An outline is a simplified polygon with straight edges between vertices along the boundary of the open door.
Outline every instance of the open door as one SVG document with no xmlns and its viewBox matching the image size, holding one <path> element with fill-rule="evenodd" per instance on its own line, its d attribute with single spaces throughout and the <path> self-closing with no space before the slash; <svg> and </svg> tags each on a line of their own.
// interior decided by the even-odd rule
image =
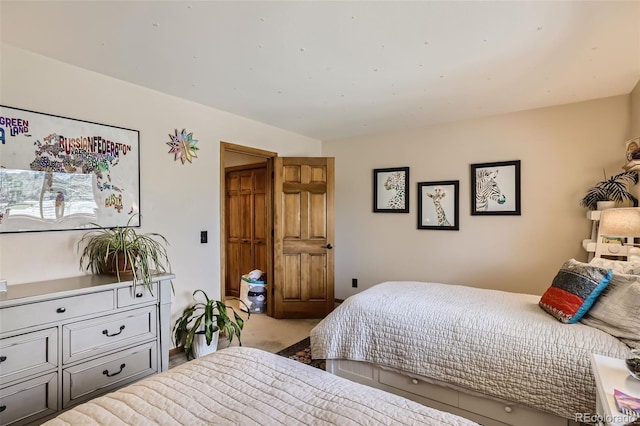
<svg viewBox="0 0 640 426">
<path fill-rule="evenodd" d="M 277 156 L 274 160 L 274 277 L 270 281 L 272 286 L 273 314 L 274 318 L 322 318 L 334 309 L 334 158 L 307 157 L 291 158 Z"/>
</svg>

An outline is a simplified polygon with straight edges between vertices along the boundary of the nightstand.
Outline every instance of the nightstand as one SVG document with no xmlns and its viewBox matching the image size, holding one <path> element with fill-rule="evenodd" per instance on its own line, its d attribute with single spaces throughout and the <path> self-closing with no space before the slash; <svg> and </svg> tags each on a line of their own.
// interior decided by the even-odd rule
<svg viewBox="0 0 640 426">
<path fill-rule="evenodd" d="M 595 379 L 597 396 L 596 395 L 597 413 L 600 421 L 599 425 L 622 426 L 633 421 L 633 417 L 618 412 L 614 397 L 614 389 L 617 389 L 629 395 L 636 397 L 640 397 L 640 381 L 633 378 L 629 374 L 622 359 L 618 359 L 595 354 L 591 354 L 591 361 L 592 371 Z"/>
</svg>

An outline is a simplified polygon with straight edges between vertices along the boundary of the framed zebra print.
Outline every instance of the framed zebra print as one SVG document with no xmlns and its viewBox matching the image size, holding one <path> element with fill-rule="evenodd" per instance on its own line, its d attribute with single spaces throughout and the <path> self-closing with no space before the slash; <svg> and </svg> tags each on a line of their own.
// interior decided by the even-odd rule
<svg viewBox="0 0 640 426">
<path fill-rule="evenodd" d="M 471 164 L 471 215 L 521 215 L 521 197 L 520 193 L 521 181 L 521 160 L 488 163 Z"/>
<path fill-rule="evenodd" d="M 417 184 L 418 190 L 418 229 L 447 230 L 459 230 L 459 181 L 453 181 L 420 182 Z"/>
<path fill-rule="evenodd" d="M 409 213 L 409 193 L 408 189 L 409 181 L 409 167 L 399 167 L 395 168 L 373 169 L 373 213 L 381 212 L 388 213 Z"/>
</svg>

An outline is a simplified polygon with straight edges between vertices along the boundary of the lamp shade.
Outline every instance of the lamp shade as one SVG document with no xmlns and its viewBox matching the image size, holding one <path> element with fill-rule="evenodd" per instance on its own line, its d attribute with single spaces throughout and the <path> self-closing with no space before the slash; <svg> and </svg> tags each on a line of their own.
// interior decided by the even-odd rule
<svg viewBox="0 0 640 426">
<path fill-rule="evenodd" d="M 602 211 L 599 224 L 599 234 L 604 236 L 621 237 L 640 237 L 640 208 L 615 208 Z"/>
</svg>

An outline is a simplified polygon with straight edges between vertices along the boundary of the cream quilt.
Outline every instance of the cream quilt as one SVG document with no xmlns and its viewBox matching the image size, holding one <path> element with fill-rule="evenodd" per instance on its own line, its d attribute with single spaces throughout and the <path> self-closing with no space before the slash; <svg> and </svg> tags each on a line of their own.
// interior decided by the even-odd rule
<svg viewBox="0 0 640 426">
<path fill-rule="evenodd" d="M 277 355 L 246 347 L 231 347 L 174 368 L 78 406 L 49 421 L 46 425 L 306 425 L 476 425 L 466 419 L 426 407 L 400 397 L 337 377 L 323 371 Z"/>
<path fill-rule="evenodd" d="M 312 358 L 360 360 L 446 382 L 457 387 L 542 410 L 570 419 L 577 413 L 595 413 L 595 384 L 590 367 L 589 352 L 622 358 L 630 349 L 617 339 L 602 331 L 582 324 L 562 324 L 538 307 L 539 296 L 435 283 L 409 282 L 385 282 L 349 298 L 311 331 Z"/>
</svg>

